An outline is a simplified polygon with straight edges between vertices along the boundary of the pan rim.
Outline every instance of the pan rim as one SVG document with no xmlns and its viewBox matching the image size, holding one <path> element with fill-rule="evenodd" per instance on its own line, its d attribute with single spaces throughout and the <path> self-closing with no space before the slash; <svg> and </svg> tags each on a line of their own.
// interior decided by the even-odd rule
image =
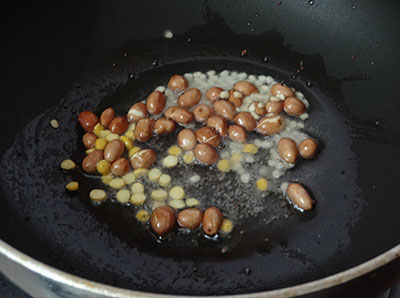
<svg viewBox="0 0 400 298">
<path fill-rule="evenodd" d="M 120 288 L 103 284 L 79 277 L 50 266 L 27 255 L 6 243 L 0 239 L 0 254 L 13 262 L 38 275 L 74 289 L 83 291 L 81 293 L 88 293 L 105 297 L 116 297 L 120 298 L 131 297 L 176 297 L 176 295 L 150 293 Z M 340 272 L 317 280 L 285 288 L 255 293 L 243 294 L 234 295 L 237 297 L 249 297 L 253 298 L 260 297 L 289 297 L 307 294 L 332 287 L 349 281 L 366 274 L 400 257 L 400 243 L 387 251 L 367 261 L 349 269 Z M 19 279 L 8 272 L 4 270 L 4 264 L 0 264 L 0 271 L 6 276 L 12 280 Z M 206 297 L 204 296 L 189 296 L 192 297 Z M 222 297 L 233 297 L 223 295 Z"/>
</svg>

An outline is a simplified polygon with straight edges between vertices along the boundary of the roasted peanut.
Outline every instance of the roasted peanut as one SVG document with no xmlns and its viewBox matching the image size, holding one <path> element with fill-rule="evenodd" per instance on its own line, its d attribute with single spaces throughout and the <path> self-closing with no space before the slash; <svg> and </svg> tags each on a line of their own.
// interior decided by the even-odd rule
<svg viewBox="0 0 400 298">
<path fill-rule="evenodd" d="M 146 105 L 142 103 L 135 103 L 129 110 L 127 115 L 127 119 L 129 123 L 133 123 L 138 121 L 141 119 L 146 118 L 148 114 Z"/>
<path fill-rule="evenodd" d="M 191 88 L 186 90 L 185 91 L 182 95 L 179 96 L 177 103 L 178 101 L 178 105 L 184 108 L 190 108 L 198 104 L 201 98 L 201 93 L 199 89 L 195 88 Z"/>
<path fill-rule="evenodd" d="M 213 164 L 217 161 L 218 157 L 218 154 L 216 150 L 211 146 L 207 144 L 199 144 L 195 147 L 194 152 L 194 154 L 197 159 L 201 162 L 209 165 Z"/>
<path fill-rule="evenodd" d="M 278 143 L 277 145 L 278 149 L 278 152 L 282 159 L 283 159 L 288 163 L 294 163 L 297 159 L 299 153 L 297 147 L 296 142 L 293 140 L 289 138 L 281 138 Z"/>
<path fill-rule="evenodd" d="M 129 124 L 125 117 L 121 116 L 117 116 L 111 121 L 109 125 L 109 129 L 112 133 L 121 134 L 125 132 L 128 129 L 129 125 Z"/>
<path fill-rule="evenodd" d="M 177 138 L 177 142 L 180 148 L 187 151 L 192 150 L 196 145 L 196 136 L 192 129 L 182 129 L 178 134 Z"/>
<path fill-rule="evenodd" d="M 290 200 L 299 207 L 304 210 L 309 210 L 313 207 L 314 201 L 310 196 L 307 191 L 301 184 L 297 183 L 290 183 L 287 188 L 286 193 Z"/>
<path fill-rule="evenodd" d="M 219 97 L 221 92 L 224 91 L 222 88 L 216 87 L 212 87 L 206 91 L 205 96 L 210 102 L 213 102 L 220 98 Z"/>
<path fill-rule="evenodd" d="M 170 232 L 171 232 L 174 227 L 175 221 L 175 214 L 172 208 L 167 206 L 163 206 L 156 208 L 152 213 L 150 221 L 153 231 L 160 236 L 164 236 Z"/>
<path fill-rule="evenodd" d="M 93 131 L 94 127 L 98 122 L 98 118 L 97 117 L 93 112 L 89 111 L 84 111 L 80 113 L 78 117 L 78 121 L 83 129 L 87 132 L 89 132 Z"/>
<path fill-rule="evenodd" d="M 289 97 L 294 95 L 293 91 L 288 87 L 282 84 L 275 83 L 277 84 L 272 85 L 270 91 L 273 96 L 278 96 L 276 95 L 281 94 L 285 96 L 285 97 Z"/>
<path fill-rule="evenodd" d="M 305 110 L 305 106 L 304 103 L 295 97 L 287 97 L 284 102 L 284 111 L 288 114 L 297 116 L 303 114 Z"/>
<path fill-rule="evenodd" d="M 154 126 L 153 128 L 155 133 L 159 135 L 172 133 L 175 129 L 175 123 L 173 120 L 165 118 L 159 118 L 154 122 Z"/>
<path fill-rule="evenodd" d="M 152 119 L 142 119 L 138 121 L 136 126 L 135 129 L 135 133 L 136 139 L 140 142 L 145 142 L 149 140 L 152 137 L 153 133 L 154 122 L 156 122 Z"/>
<path fill-rule="evenodd" d="M 234 123 L 241 126 L 251 133 L 252 130 L 253 132 L 256 127 L 256 123 L 254 117 L 248 112 L 241 112 L 237 114 L 237 115 L 234 119 Z"/>
<path fill-rule="evenodd" d="M 146 103 L 147 111 L 151 114 L 160 114 L 163 110 L 165 106 L 166 102 L 166 99 L 164 94 L 159 91 L 153 91 L 148 97 L 146 101 Z"/>
<path fill-rule="evenodd" d="M 128 159 L 124 158 L 121 158 L 112 163 L 111 168 L 111 173 L 116 176 L 122 176 L 128 173 L 130 169 L 130 163 Z"/>
<path fill-rule="evenodd" d="M 108 142 L 104 150 L 104 159 L 111 163 L 112 163 L 121 157 L 122 157 L 123 154 L 125 149 L 125 144 L 119 139 L 115 139 L 109 142 Z"/>
<path fill-rule="evenodd" d="M 131 159 L 130 159 L 132 167 L 135 169 L 142 168 L 146 169 L 148 168 L 155 162 L 157 155 L 155 151 L 150 149 L 144 149 L 132 155 Z"/>
<path fill-rule="evenodd" d="M 110 123 L 113 119 L 115 116 L 115 111 L 112 107 L 106 109 L 101 113 L 100 118 L 100 123 L 105 127 L 103 128 L 108 128 L 108 127 Z"/>
<path fill-rule="evenodd" d="M 233 104 L 225 100 L 218 100 L 214 102 L 213 107 L 215 111 L 217 114 L 222 116 L 229 120 L 233 120 L 236 115 L 236 110 Z"/>
<path fill-rule="evenodd" d="M 255 101 L 250 104 L 249 109 L 250 112 L 254 112 L 258 115 L 260 116 L 264 116 L 267 112 L 266 109 L 266 105 L 263 103 L 257 102 Z"/>
<path fill-rule="evenodd" d="M 259 121 L 256 128 L 257 132 L 262 133 L 260 134 L 267 135 L 276 134 L 283 130 L 285 126 L 285 122 L 283 118 L 281 116 L 277 115 L 273 115 L 269 116 L 266 116 L 259 120 Z"/>
<path fill-rule="evenodd" d="M 92 174 L 96 173 L 97 169 L 97 163 L 104 158 L 104 154 L 103 150 L 95 150 L 95 151 L 91 153 L 84 158 L 82 162 L 82 169 L 87 173 Z"/>
<path fill-rule="evenodd" d="M 211 107 L 205 104 L 200 104 L 195 108 L 193 112 L 195 120 L 198 122 L 202 123 L 206 121 L 213 113 L 213 111 Z"/>
<path fill-rule="evenodd" d="M 199 227 L 202 221 L 203 212 L 201 210 L 194 208 L 190 208 L 184 210 L 180 212 L 179 213 L 177 217 L 177 221 L 180 226 L 189 229 L 195 229 Z"/>
<path fill-rule="evenodd" d="M 219 134 L 209 127 L 202 127 L 196 131 L 196 138 L 198 143 L 205 143 L 210 145 L 217 148 L 220 142 L 220 138 Z"/>
<path fill-rule="evenodd" d="M 179 75 L 175 75 L 171 77 L 168 83 L 168 88 L 172 90 L 173 91 L 182 91 L 188 87 L 188 83 L 187 79 L 183 76 Z"/>
<path fill-rule="evenodd" d="M 227 135 L 228 129 L 228 125 L 227 120 L 223 117 L 219 115 L 214 115 L 209 118 L 208 119 L 206 124 L 208 128 L 209 127 L 212 128 L 216 131 L 223 137 L 224 137 Z"/>
<path fill-rule="evenodd" d="M 83 135 L 82 140 L 83 145 L 88 149 L 93 148 L 96 140 L 97 138 L 97 136 L 90 132 L 88 132 Z"/>
<path fill-rule="evenodd" d="M 317 149 L 317 145 L 315 141 L 312 139 L 309 138 L 304 140 L 299 144 L 299 152 L 302 157 L 306 159 L 310 159 L 310 158 L 314 157 Z"/>
<path fill-rule="evenodd" d="M 244 97 L 242 93 L 238 91 L 234 90 L 229 90 L 229 96 L 228 101 L 234 105 L 236 107 L 241 107 L 243 103 L 243 97 Z"/>
<path fill-rule="evenodd" d="M 249 82 L 245 81 L 240 81 L 236 83 L 235 83 L 233 87 L 233 89 L 238 91 L 242 93 L 243 95 L 248 96 L 253 93 L 259 93 L 259 92 L 256 86 Z"/>
<path fill-rule="evenodd" d="M 210 207 L 204 211 L 204 213 L 202 221 L 202 228 L 205 234 L 209 235 L 207 236 L 212 236 L 216 235 L 221 227 L 223 221 L 223 217 L 221 212 L 218 208 L 214 207 Z"/>
<path fill-rule="evenodd" d="M 171 107 L 167 109 L 164 113 L 165 117 L 169 118 L 180 124 L 187 124 L 193 121 L 193 113 L 188 110 L 182 107 L 180 107 L 174 106 L 176 107 Z"/>
<path fill-rule="evenodd" d="M 244 143 L 246 141 L 247 135 L 246 131 L 242 126 L 236 125 L 230 125 L 228 131 L 229 137 L 232 141 L 240 143 Z"/>
<path fill-rule="evenodd" d="M 278 114 L 282 112 L 283 110 L 284 105 L 282 101 L 268 101 L 266 104 L 266 111 L 267 113 L 271 113 Z"/>
</svg>

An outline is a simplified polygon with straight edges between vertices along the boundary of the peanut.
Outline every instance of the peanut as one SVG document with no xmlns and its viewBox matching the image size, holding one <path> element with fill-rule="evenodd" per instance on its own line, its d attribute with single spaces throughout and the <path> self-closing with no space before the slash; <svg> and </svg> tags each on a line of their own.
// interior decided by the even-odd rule
<svg viewBox="0 0 400 298">
<path fill-rule="evenodd" d="M 207 144 L 199 144 L 195 147 L 194 152 L 194 154 L 197 159 L 201 162 L 209 165 L 213 164 L 217 161 L 218 157 L 218 154 L 216 150 L 211 146 Z"/>
<path fill-rule="evenodd" d="M 175 220 L 175 214 L 172 208 L 171 208 L 167 206 L 162 206 L 157 208 L 153 211 L 150 221 L 151 225 L 151 226 L 154 232 L 160 236 L 163 236 L 169 233 L 174 228 Z"/>
<path fill-rule="evenodd" d="M 220 93 L 224 91 L 222 88 L 216 87 L 212 87 L 206 91 L 205 96 L 210 102 L 213 102 L 219 99 Z"/>
<path fill-rule="evenodd" d="M 287 97 L 284 102 L 284 110 L 287 114 L 292 115 L 298 116 L 304 113 L 305 109 L 305 107 L 304 103 L 295 97 Z"/>
<path fill-rule="evenodd" d="M 299 145 L 299 152 L 302 157 L 306 159 L 310 159 L 310 158 L 314 157 L 317 149 L 317 145 L 315 141 L 314 140 L 309 138 L 302 141 Z"/>
<path fill-rule="evenodd" d="M 196 138 L 198 143 L 205 143 L 210 145 L 217 148 L 220 142 L 220 137 L 212 128 L 208 127 L 202 127 L 196 131 Z"/>
<path fill-rule="evenodd" d="M 175 75 L 171 77 L 168 83 L 168 88 L 172 90 L 173 91 L 182 91 L 188 87 L 188 83 L 187 79 L 183 76 L 177 75 Z"/>
<path fill-rule="evenodd" d="M 213 114 L 213 111 L 211 107 L 205 104 L 200 104 L 195 108 L 193 112 L 195 120 L 198 122 L 203 123 Z"/>
<path fill-rule="evenodd" d="M 100 118 L 100 123 L 106 128 L 108 128 L 109 125 L 115 116 L 115 111 L 112 107 L 106 109 L 101 113 Z"/>
<path fill-rule="evenodd" d="M 216 131 L 223 137 L 224 137 L 227 135 L 228 129 L 228 125 L 227 120 L 223 117 L 219 115 L 214 115 L 209 118 L 208 119 L 206 124 L 208 128 L 209 127 L 212 128 Z"/>
<path fill-rule="evenodd" d="M 128 159 L 124 158 L 121 158 L 112 163 L 111 168 L 111 173 L 116 176 L 123 176 L 129 172 L 130 168 L 130 163 Z"/>
<path fill-rule="evenodd" d="M 297 183 L 290 183 L 288 187 L 287 188 L 286 193 L 290 200 L 299 207 L 304 210 L 309 210 L 313 207 L 314 201 L 310 196 L 307 191 L 301 184 Z"/>
<path fill-rule="evenodd" d="M 96 173 L 97 167 L 96 167 L 98 162 L 103 159 L 104 155 L 104 154 L 103 150 L 95 150 L 95 151 L 91 153 L 84 158 L 82 162 L 82 169 L 87 173 L 92 174 Z"/>
<path fill-rule="evenodd" d="M 152 119 L 140 119 L 137 123 L 136 127 L 135 128 L 135 133 L 136 139 L 140 142 L 145 142 L 149 140 L 152 137 L 153 133 L 154 122 L 156 122 Z"/>
<path fill-rule="evenodd" d="M 81 126 L 86 132 L 90 132 L 93 131 L 94 127 L 98 122 L 98 118 L 97 117 L 93 112 L 89 111 L 84 111 L 80 113 L 78 117 L 78 120 Z"/>
<path fill-rule="evenodd" d="M 196 136 L 192 129 L 182 129 L 178 134 L 177 138 L 177 142 L 179 147 L 186 151 L 192 150 L 196 145 Z"/>
<path fill-rule="evenodd" d="M 97 139 L 96 135 L 90 132 L 88 132 L 83 135 L 82 140 L 83 145 L 88 149 L 93 148 L 96 140 Z"/>
<path fill-rule="evenodd" d="M 281 138 L 278 143 L 278 152 L 282 159 L 283 159 L 288 163 L 294 163 L 297 159 L 299 153 L 297 147 L 296 142 L 293 140 L 289 138 Z"/>
<path fill-rule="evenodd" d="M 240 143 L 244 143 L 246 141 L 247 135 L 246 131 L 242 126 L 236 125 L 230 125 L 228 131 L 229 137 L 232 141 Z"/>
<path fill-rule="evenodd" d="M 171 107 L 167 109 L 164 113 L 165 117 L 169 118 L 180 124 L 187 124 L 193 121 L 193 113 L 188 110 L 182 107 L 180 107 L 174 106 L 176 107 Z"/>
<path fill-rule="evenodd" d="M 131 158 L 131 164 L 134 169 L 143 168 L 147 169 L 148 168 L 155 162 L 157 155 L 155 151 L 150 149 L 144 149 L 134 154 Z"/>
<path fill-rule="evenodd" d="M 191 229 L 195 229 L 199 227 L 202 221 L 203 213 L 201 210 L 194 208 L 191 208 L 180 211 L 177 217 L 177 221 L 180 226 L 184 228 Z"/>
<path fill-rule="evenodd" d="M 200 100 L 201 96 L 201 93 L 199 89 L 195 88 L 189 88 L 191 89 L 187 89 L 183 94 L 179 96 L 178 101 L 178 105 L 184 108 L 190 108 L 198 104 Z"/>
<path fill-rule="evenodd" d="M 250 112 L 254 112 L 258 115 L 260 116 L 264 116 L 267 112 L 266 109 L 266 105 L 263 103 L 257 102 L 255 101 L 250 104 L 249 109 Z"/>
<path fill-rule="evenodd" d="M 292 90 L 288 87 L 282 84 L 281 84 L 275 83 L 277 84 L 272 85 L 270 91 L 273 96 L 277 96 L 278 94 L 282 94 L 286 97 L 293 96 L 294 94 Z"/>
<path fill-rule="evenodd" d="M 107 144 L 104 150 L 104 159 L 112 163 L 121 157 L 122 157 L 123 153 L 124 153 L 125 147 L 124 143 L 119 139 L 114 139 L 116 140 L 113 140 L 108 143 Z"/>
<path fill-rule="evenodd" d="M 222 116 L 229 120 L 233 120 L 236 115 L 236 110 L 233 104 L 225 100 L 217 100 L 219 101 L 215 101 L 213 107 L 215 111 L 217 114 Z"/>
<path fill-rule="evenodd" d="M 154 132 L 159 135 L 168 134 L 172 133 L 175 129 L 175 123 L 173 120 L 165 118 L 160 118 L 156 120 L 154 124 Z"/>
<path fill-rule="evenodd" d="M 276 134 L 283 130 L 285 126 L 285 122 L 283 118 L 281 116 L 277 115 L 272 115 L 270 116 L 265 116 L 264 118 L 260 119 L 258 123 L 256 128 L 257 132 L 262 133 L 260 134 L 267 135 Z"/>
<path fill-rule="evenodd" d="M 112 133 L 121 134 L 123 133 L 128 129 L 129 125 L 128 121 L 122 116 L 117 116 L 110 122 L 109 127 L 109 128 Z"/>
<path fill-rule="evenodd" d="M 233 87 L 233 89 L 234 89 L 242 93 L 243 95 L 248 96 L 253 93 L 259 93 L 259 92 L 256 86 L 249 82 L 245 81 L 240 81 L 236 83 L 235 83 Z"/>
<path fill-rule="evenodd" d="M 256 127 L 256 123 L 254 117 L 248 112 L 241 112 L 237 114 L 237 115 L 234 119 L 234 123 L 241 126 L 251 133 L 252 130 L 253 132 Z"/>
<path fill-rule="evenodd" d="M 283 111 L 283 107 L 284 105 L 282 101 L 268 101 L 266 104 L 266 112 L 269 113 L 279 114 L 280 113 Z"/>
<path fill-rule="evenodd" d="M 133 123 L 139 121 L 139 120 L 147 117 L 147 108 L 145 104 L 141 103 L 135 103 L 130 109 L 128 112 L 127 117 L 127 119 L 129 123 Z"/>
<path fill-rule="evenodd" d="M 166 102 L 166 98 L 165 98 L 164 94 L 158 91 L 153 91 L 148 97 L 146 101 L 146 103 L 147 111 L 151 114 L 160 114 L 163 110 L 165 106 Z"/>
<path fill-rule="evenodd" d="M 219 230 L 222 225 L 223 219 L 222 213 L 221 212 L 218 208 L 214 207 L 210 207 L 204 211 L 204 213 L 202 221 L 202 228 L 205 234 L 209 236 L 213 236 L 218 233 Z"/>
<path fill-rule="evenodd" d="M 228 101 L 231 103 L 236 107 L 241 107 L 243 103 L 243 94 L 241 92 L 234 90 L 229 90 L 229 96 Z"/>
</svg>

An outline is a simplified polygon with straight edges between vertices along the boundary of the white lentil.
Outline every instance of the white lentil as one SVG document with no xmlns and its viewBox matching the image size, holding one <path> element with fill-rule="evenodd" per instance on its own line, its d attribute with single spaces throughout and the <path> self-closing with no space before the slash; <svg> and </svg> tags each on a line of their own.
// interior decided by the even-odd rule
<svg viewBox="0 0 400 298">
<path fill-rule="evenodd" d="M 50 121 L 50 125 L 55 129 L 59 128 L 59 124 L 57 120 L 55 119 L 53 119 Z"/>
<path fill-rule="evenodd" d="M 201 180 L 200 176 L 196 174 L 196 175 L 191 176 L 189 179 L 189 181 L 193 184 L 199 182 Z"/>
<path fill-rule="evenodd" d="M 165 30 L 164 33 L 164 38 L 169 39 L 173 38 L 173 34 L 171 30 Z"/>
</svg>

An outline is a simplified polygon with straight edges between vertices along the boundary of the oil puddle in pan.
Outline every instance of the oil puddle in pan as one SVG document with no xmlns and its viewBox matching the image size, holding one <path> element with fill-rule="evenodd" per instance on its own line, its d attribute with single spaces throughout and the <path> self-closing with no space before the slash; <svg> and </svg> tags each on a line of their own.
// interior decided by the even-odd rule
<svg viewBox="0 0 400 298">
<path fill-rule="evenodd" d="M 202 197 L 203 207 L 211 205 L 222 206 L 223 213 L 229 217 L 233 217 L 235 225 L 233 232 L 217 241 L 206 239 L 200 232 L 184 233 L 174 232 L 163 240 L 161 245 L 155 245 L 156 238 L 146 225 L 137 222 L 135 218 L 137 207 L 121 205 L 116 202 L 109 201 L 97 206 L 92 205 L 88 197 L 89 191 L 94 188 L 106 188 L 97 177 L 90 177 L 77 170 L 70 176 L 81 184 L 78 196 L 80 201 L 100 223 L 107 224 L 107 229 L 124 242 L 145 252 L 182 259 L 216 259 L 222 254 L 227 254 L 231 258 L 239 257 L 256 251 L 269 252 L 276 243 L 285 243 L 287 235 L 293 225 L 300 226 L 300 222 L 313 220 L 327 206 L 323 190 L 326 186 L 316 183 L 322 173 L 331 179 L 343 179 L 341 172 L 350 173 L 349 164 L 341 164 L 340 161 L 352 160 L 348 155 L 349 145 L 343 125 L 338 115 L 329 111 L 330 107 L 319 98 L 308 92 L 307 81 L 297 85 L 298 80 L 292 82 L 297 89 L 309 94 L 311 102 L 311 117 L 306 122 L 306 131 L 322 143 L 320 156 L 310 161 L 304 161 L 288 172 L 282 179 L 298 181 L 309 186 L 318 202 L 314 210 L 300 215 L 281 195 L 272 193 L 264 194 L 263 200 L 242 196 L 246 191 L 234 173 L 224 174 L 203 166 L 195 166 L 194 172 L 198 173 L 202 179 L 196 195 Z M 141 100 L 157 86 L 165 83 L 172 74 L 213 69 L 220 71 L 228 69 L 257 74 L 272 75 L 279 78 L 283 75 L 261 63 L 245 62 L 240 59 L 220 57 L 216 58 L 200 57 L 195 60 L 184 61 L 152 68 L 145 71 L 136 70 L 137 78 L 128 80 L 123 84 L 107 87 L 101 86 L 103 82 L 111 82 L 114 75 L 101 77 L 99 88 L 89 87 L 101 94 L 102 100 L 96 103 L 90 103 L 98 115 L 104 108 L 111 106 L 115 108 L 117 113 L 124 114 L 134 102 Z M 63 110 L 59 108 L 65 115 L 54 116 L 62 123 L 57 132 L 60 143 L 50 145 L 54 150 L 63 148 L 72 152 L 62 158 L 70 156 L 79 163 L 84 157 L 84 149 L 80 141 L 82 131 L 75 126 L 77 112 L 89 106 L 75 98 L 73 103 L 65 103 Z M 35 138 L 41 140 L 53 140 L 47 135 L 55 132 L 45 121 L 37 124 L 36 130 L 27 133 L 23 138 L 31 138 L 30 133 L 38 134 Z M 167 148 L 174 143 L 174 137 L 155 138 L 147 145 Z M 177 177 L 179 181 L 190 175 L 190 169 L 179 168 L 167 171 L 173 178 Z M 39 164 L 31 165 L 30 171 L 41 170 L 49 173 L 49 169 L 44 170 Z M 332 159 L 334 152 L 340 153 L 340 160 Z M 29 173 L 30 177 L 43 177 L 43 174 Z M 61 154 L 48 155 L 46 159 L 57 157 L 61 158 Z M 79 89 L 85 89 L 84 83 L 80 83 Z M 61 187 L 52 193 L 63 192 Z M 59 164 L 59 160 L 53 160 L 53 165 Z M 70 144 L 77 144 L 75 151 Z M 31 153 L 27 156 L 35 156 L 39 153 Z M 41 159 L 37 158 L 34 162 L 39 163 Z M 75 110 L 70 115 L 68 110 Z M 331 139 L 336 141 L 331 145 Z M 76 201 L 70 207 L 76 206 Z M 65 129 L 66 124 L 71 127 Z M 68 181 L 66 174 L 64 181 Z"/>
<path fill-rule="evenodd" d="M 17 137 L 15 143 L 2 160 L 2 186 L 15 200 L 15 208 L 21 216 L 29 216 L 31 227 L 44 242 L 67 256 L 77 252 L 84 256 L 89 268 L 96 267 L 102 273 L 92 279 L 110 282 L 109 275 L 123 277 L 117 285 L 142 289 L 147 282 L 150 286 L 159 281 L 159 291 L 169 288 L 161 280 L 163 270 L 160 265 L 156 277 L 145 274 L 137 279 L 131 273 L 131 259 L 138 265 L 144 255 L 159 257 L 166 263 L 191 261 L 190 265 L 209 262 L 216 266 L 230 259 L 254 258 L 260 263 L 239 272 L 238 282 L 244 274 L 262 280 L 267 278 L 280 286 L 283 279 L 290 281 L 281 259 L 293 263 L 292 271 L 312 272 L 317 264 L 322 265 L 348 246 L 348 229 L 357 219 L 362 207 L 359 191 L 355 183 L 357 161 L 351 150 L 351 142 L 345 111 L 340 104 L 340 83 L 325 75 L 322 58 L 295 53 L 284 47 L 282 37 L 276 32 L 265 33 L 262 40 L 244 35 L 239 43 L 235 38 L 221 42 L 212 34 L 206 38 L 216 42 L 211 46 L 203 43 L 201 37 L 193 38 L 189 46 L 182 46 L 190 36 L 198 36 L 197 32 L 201 28 L 194 28 L 190 35 L 176 36 L 170 40 L 138 45 L 127 45 L 111 54 L 82 80 L 63 100 L 61 106 L 47 111 L 33 120 Z M 306 131 L 313 137 L 322 142 L 323 147 L 317 158 L 301 163 L 285 175 L 286 180 L 298 180 L 309 187 L 317 201 L 316 209 L 303 214 L 298 213 L 280 197 L 268 196 L 261 212 L 256 216 L 236 221 L 234 230 L 229 236 L 214 242 L 197 233 L 186 234 L 174 233 L 159 244 L 147 226 L 137 222 L 134 216 L 136 208 L 109 202 L 94 207 L 87 196 L 91 188 L 104 188 L 100 180 L 85 176 L 80 170 L 67 174 L 58 169 L 60 161 L 68 157 L 78 161 L 82 160 L 84 150 L 80 140 L 83 131 L 77 126 L 77 112 L 88 109 L 99 113 L 106 107 L 113 106 L 119 114 L 125 114 L 133 102 L 144 99 L 157 86 L 166 83 L 171 75 L 197 71 L 205 72 L 211 69 L 219 71 L 227 69 L 256 74 L 270 75 L 303 92 L 310 101 L 312 111 L 306 123 Z M 64 193 L 64 184 L 70 180 L 79 180 L 80 189 L 77 195 Z M 60 122 L 60 129 L 50 128 L 49 121 L 54 118 Z M 207 172 L 207 179 L 218 180 L 217 172 Z M 194 274 L 200 276 L 207 265 L 199 265 Z M 204 188 L 204 196 L 214 198 L 214 191 Z M 142 269 L 151 263 L 153 259 L 143 259 Z M 205 292 L 204 280 L 198 279 L 202 289 L 195 293 Z M 239 289 L 226 289 L 224 293 L 244 291 Z M 241 57 L 244 42 L 248 55 Z M 106 263 L 99 262 L 103 257 L 108 259 Z M 259 290 L 266 287 L 262 285 L 252 290 Z M 231 188 L 232 196 L 237 197 L 236 192 Z M 173 293 L 182 293 L 177 287 Z M 240 268 L 245 268 L 244 263 L 239 263 Z M 254 208 L 245 204 L 243 208 Z M 221 272 L 228 269 L 218 267 Z M 147 290 L 156 290 L 149 286 Z"/>
</svg>

